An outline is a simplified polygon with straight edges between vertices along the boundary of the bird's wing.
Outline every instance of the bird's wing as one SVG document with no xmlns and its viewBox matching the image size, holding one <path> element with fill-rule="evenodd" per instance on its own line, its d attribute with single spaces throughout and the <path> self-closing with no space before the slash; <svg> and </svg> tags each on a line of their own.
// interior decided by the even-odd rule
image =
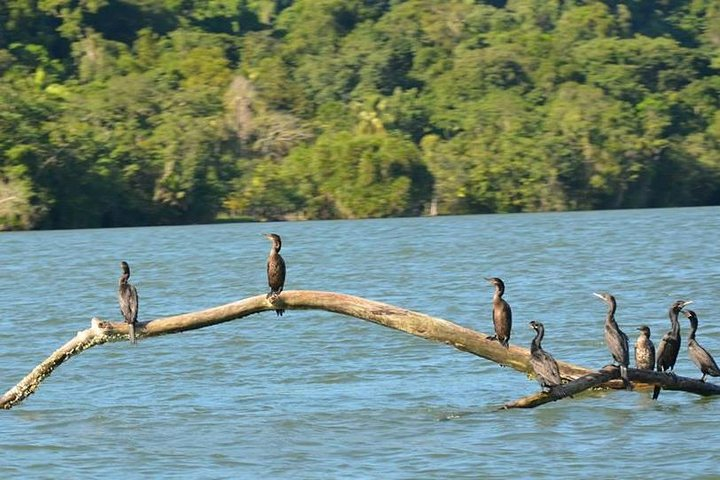
<svg viewBox="0 0 720 480">
<path fill-rule="evenodd" d="M 531 356 L 530 362 L 536 375 L 549 385 L 558 385 L 561 383 L 561 379 L 558 365 L 554 358 L 548 353 L 542 350 Z"/>
<path fill-rule="evenodd" d="M 691 359 L 696 360 L 696 364 L 701 365 L 705 365 L 711 371 L 719 372 L 720 370 L 717 365 L 717 364 L 712 356 L 706 349 L 696 342 L 688 345 L 688 348 L 690 352 Z"/>
<path fill-rule="evenodd" d="M 550 354 L 546 354 L 548 358 L 549 374 L 550 377 L 558 386 L 561 382 L 561 378 L 558 364 L 554 358 Z"/>
<path fill-rule="evenodd" d="M 267 267 L 267 271 L 269 286 L 278 293 L 283 290 L 286 276 L 286 267 L 284 259 L 278 254 L 273 261 L 268 260 Z"/>
<path fill-rule="evenodd" d="M 666 349 L 669 342 L 671 338 L 670 336 L 670 332 L 667 332 L 662 338 L 659 343 L 657 350 L 656 359 L 657 365 L 659 365 L 665 354 Z"/>
<path fill-rule="evenodd" d="M 629 355 L 628 340 L 626 335 L 618 328 L 615 332 L 613 329 L 606 329 L 605 339 L 609 349 L 615 361 L 623 364 L 628 362 Z"/>
<path fill-rule="evenodd" d="M 133 300 L 130 304 L 130 317 L 134 323 L 137 321 L 139 307 L 139 298 L 136 287 L 133 285 L 131 285 L 130 294 Z"/>
<path fill-rule="evenodd" d="M 284 284 L 286 276 L 286 264 L 283 257 L 279 255 L 278 256 L 278 266 L 280 274 L 281 281 L 284 286 Z"/>
<path fill-rule="evenodd" d="M 510 325 L 512 322 L 512 311 L 510 306 L 505 300 L 503 307 L 503 309 L 505 313 L 509 323 Z"/>
</svg>

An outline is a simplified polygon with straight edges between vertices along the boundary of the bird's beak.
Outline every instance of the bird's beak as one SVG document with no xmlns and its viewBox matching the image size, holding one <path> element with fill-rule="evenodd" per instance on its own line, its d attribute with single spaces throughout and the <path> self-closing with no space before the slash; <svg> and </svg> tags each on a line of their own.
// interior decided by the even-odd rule
<svg viewBox="0 0 720 480">
<path fill-rule="evenodd" d="M 593 296 L 594 295 L 599 298 L 603 300 L 605 300 L 603 296 L 604 295 L 598 294 L 600 293 L 593 292 Z"/>
<path fill-rule="evenodd" d="M 682 306 L 682 308 L 683 308 L 688 305 L 694 302 L 691 300 L 689 301 L 685 301 Z"/>
<path fill-rule="evenodd" d="M 493 283 L 492 278 L 488 277 L 484 277 L 485 280 L 489 283 Z"/>
</svg>

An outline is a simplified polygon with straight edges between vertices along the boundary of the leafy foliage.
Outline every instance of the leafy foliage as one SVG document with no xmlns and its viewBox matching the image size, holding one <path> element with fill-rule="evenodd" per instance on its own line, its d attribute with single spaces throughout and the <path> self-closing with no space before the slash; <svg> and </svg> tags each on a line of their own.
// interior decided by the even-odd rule
<svg viewBox="0 0 720 480">
<path fill-rule="evenodd" d="M 259 219 L 376 217 L 423 214 L 433 203 L 440 213 L 501 212 L 719 204 L 720 200 L 720 12 L 717 2 L 699 0 L 607 2 L 416 0 L 6 0 L 0 3 L 0 224 L 0 229 L 56 228 L 202 222 L 221 216 L 248 216 Z"/>
</svg>

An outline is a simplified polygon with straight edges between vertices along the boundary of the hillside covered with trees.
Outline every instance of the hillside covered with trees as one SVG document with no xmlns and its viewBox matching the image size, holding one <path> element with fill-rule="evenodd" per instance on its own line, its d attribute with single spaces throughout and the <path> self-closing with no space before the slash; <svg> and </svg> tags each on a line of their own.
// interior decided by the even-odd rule
<svg viewBox="0 0 720 480">
<path fill-rule="evenodd" d="M 244 216 L 258 219 L 375 217 L 423 214 L 433 202 L 439 213 L 475 213 L 720 204 L 720 3 L 715 0 L 507 0 L 377 0 L 3 0 L 0 4 L 0 229 L 62 228 L 189 223 Z"/>
</svg>

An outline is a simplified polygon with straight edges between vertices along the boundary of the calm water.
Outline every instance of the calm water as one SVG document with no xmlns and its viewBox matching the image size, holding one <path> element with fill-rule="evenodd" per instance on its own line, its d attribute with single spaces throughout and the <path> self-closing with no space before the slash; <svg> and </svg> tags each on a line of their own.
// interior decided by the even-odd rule
<svg viewBox="0 0 720 480">
<path fill-rule="evenodd" d="M 720 399 L 705 399 L 680 392 L 664 392 L 656 403 L 646 394 L 618 392 L 559 402 L 531 411 L 495 411 L 500 404 L 535 391 L 538 385 L 516 372 L 456 350 L 358 320 L 323 312 L 289 311 L 280 319 L 272 311 L 211 328 L 142 341 L 136 346 L 117 343 L 91 349 L 59 368 L 32 397 L 10 411 L 0 411 L 0 478 L 445 478 L 638 477 L 661 470 L 665 477 L 708 477 L 720 473 Z M 656 342 L 668 328 L 667 308 L 676 298 L 691 298 L 700 319 L 699 341 L 720 358 L 720 252 L 717 245 L 720 228 L 720 208 L 507 215 L 12 233 L 0 234 L 0 388 L 4 392 L 96 316 L 117 319 L 116 286 L 120 259 L 129 260 L 141 300 L 140 317 L 147 319 L 206 308 L 265 292 L 264 264 L 269 245 L 259 232 L 272 231 L 282 234 L 289 271 L 286 289 L 337 290 L 421 311 L 485 332 L 491 331 L 490 308 L 492 289 L 481 277 L 498 276 L 504 278 L 516 321 L 512 343 L 530 345 L 529 319 L 543 320 L 547 331 L 544 346 L 558 358 L 597 368 L 610 362 L 603 340 L 604 304 L 591 293 L 606 290 L 617 295 L 619 323 L 634 341 L 638 324 L 649 324 Z M 681 374 L 700 377 L 683 346 L 676 370 Z"/>
</svg>

